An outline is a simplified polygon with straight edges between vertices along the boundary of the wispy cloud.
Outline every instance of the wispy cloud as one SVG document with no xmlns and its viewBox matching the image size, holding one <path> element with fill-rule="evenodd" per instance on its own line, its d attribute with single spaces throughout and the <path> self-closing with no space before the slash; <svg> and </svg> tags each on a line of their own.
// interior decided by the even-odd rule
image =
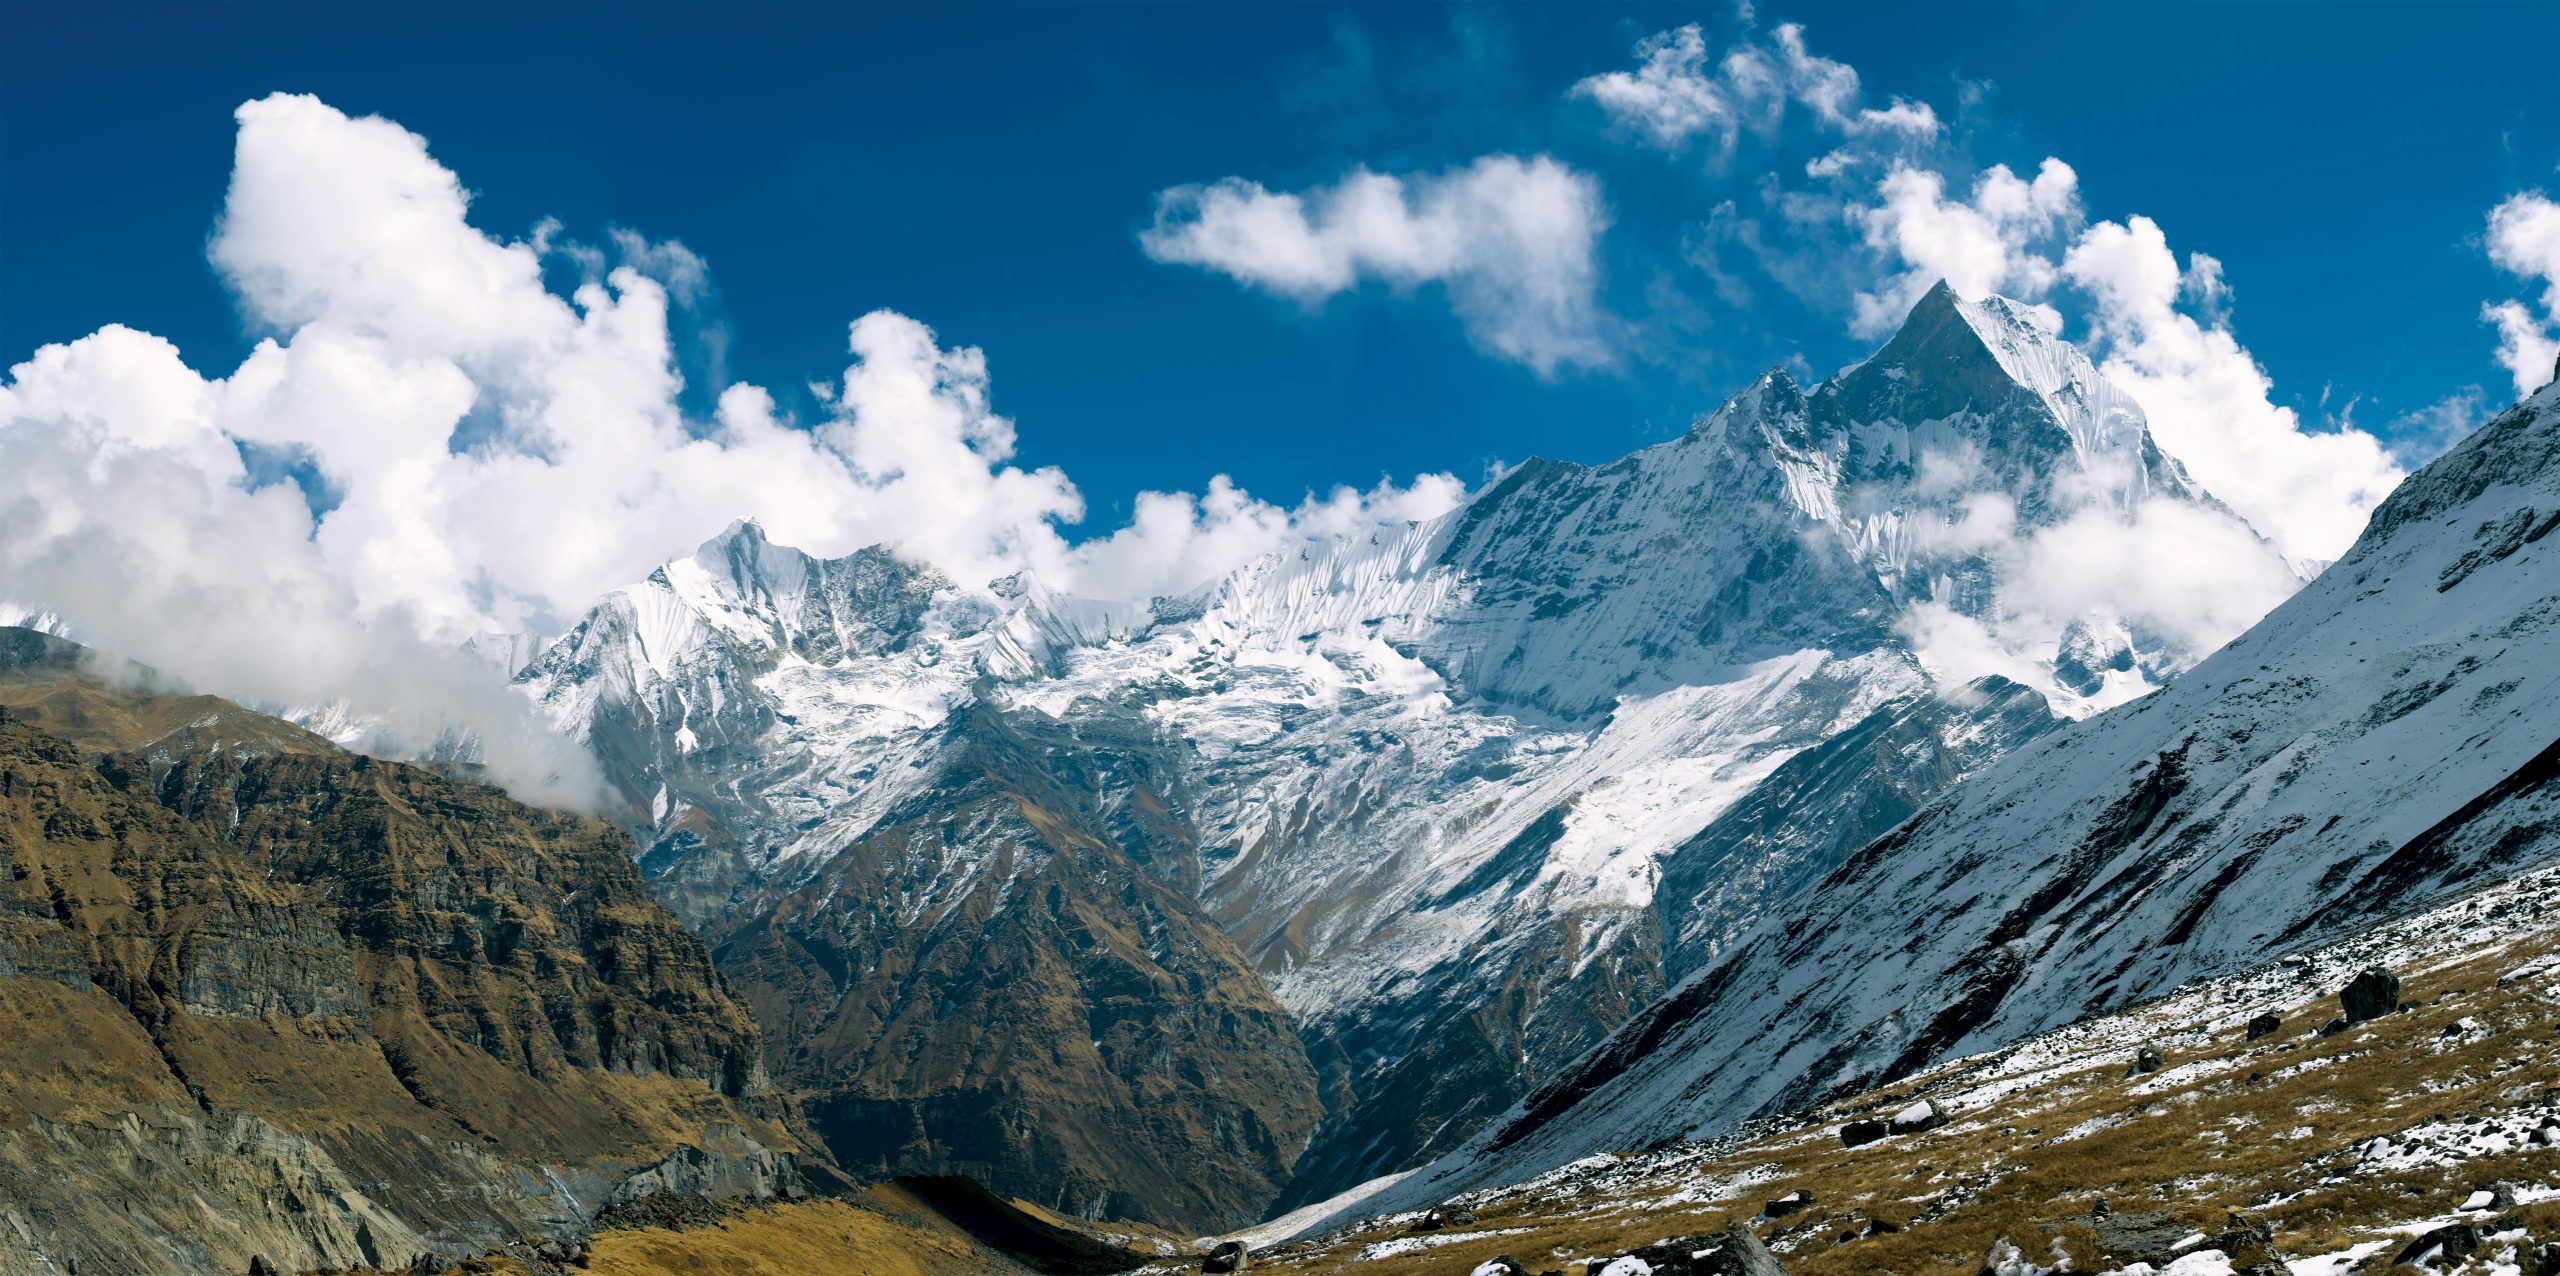
<svg viewBox="0 0 2560 1276">
<path fill-rule="evenodd" d="M 1635 46 L 1636 68 L 1597 73 L 1574 84 L 1571 95 L 1597 104 L 1616 124 L 1653 147 L 1678 152 L 1701 138 L 1720 156 L 1729 155 L 1745 132 L 1774 136 L 1793 106 L 1823 127 L 1838 132 L 1926 139 L 1938 135 L 1942 125 L 1931 106 L 1898 98 L 1882 109 L 1862 106 L 1859 73 L 1845 63 L 1809 53 L 1800 25 L 1780 24 L 1766 40 L 1747 38 L 1713 61 L 1702 26 L 1694 23 L 1646 37 Z"/>
</svg>

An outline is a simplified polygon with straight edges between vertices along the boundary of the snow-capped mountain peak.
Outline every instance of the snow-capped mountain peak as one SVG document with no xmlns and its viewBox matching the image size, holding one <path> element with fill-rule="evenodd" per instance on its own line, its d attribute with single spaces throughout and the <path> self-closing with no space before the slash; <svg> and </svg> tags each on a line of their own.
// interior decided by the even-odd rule
<svg viewBox="0 0 2560 1276">
<path fill-rule="evenodd" d="M 1871 358 L 1807 391 L 1781 370 L 1761 377 L 1682 436 L 1597 466 L 1532 459 L 1436 520 L 1293 544 L 1178 598 L 1105 605 L 1064 595 L 1026 574 L 973 593 L 878 550 L 815 560 L 743 524 L 606 601 L 525 670 L 523 686 L 602 754 L 652 843 L 645 859 L 670 899 L 699 925 L 769 908 L 809 926 L 853 925 L 852 900 L 798 900 L 835 855 L 980 788 L 992 739 L 1035 739 L 1061 793 L 1159 879 L 1186 892 L 1264 977 L 1331 1078 L 1332 1114 L 1299 1170 L 1306 1192 L 1336 1187 L 1446 1148 L 1734 935 L 1751 905 L 1679 866 L 1703 855 L 1791 891 L 1854 850 L 1847 833 L 1890 819 L 2051 724 L 2143 692 L 2203 650 L 2127 609 L 2051 599 L 2048 535 L 2068 527 L 2081 542 L 2165 502 L 2200 517 L 2229 518 L 2150 443 L 2140 411 L 2024 306 L 1940 290 Z M 959 843 L 901 887 L 895 917 L 927 917 L 1037 862 Z M 1996 669 L 1964 669 L 1945 660 L 1947 632 L 2006 654 Z M 1838 829 L 1839 838 L 1773 842 L 1754 829 L 1799 819 Z"/>
</svg>

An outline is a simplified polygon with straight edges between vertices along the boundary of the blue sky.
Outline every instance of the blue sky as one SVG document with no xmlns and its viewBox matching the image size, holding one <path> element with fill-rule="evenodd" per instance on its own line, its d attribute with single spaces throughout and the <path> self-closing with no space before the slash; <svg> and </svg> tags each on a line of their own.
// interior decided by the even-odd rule
<svg viewBox="0 0 2560 1276">
<path fill-rule="evenodd" d="M 228 371 L 250 344 L 224 284 L 203 257 L 231 163 L 234 106 L 275 90 L 298 91 L 414 129 L 474 192 L 473 224 L 515 238 L 546 216 L 593 243 L 617 225 L 683 243 L 707 260 L 716 290 L 697 317 L 724 332 L 721 374 L 775 387 L 788 411 L 813 412 L 802 384 L 840 371 L 849 320 L 891 306 L 988 355 L 996 408 L 1019 423 L 1021 461 L 1065 466 L 1089 503 L 1088 531 L 1116 528 L 1139 489 L 1196 489 L 1215 472 L 1284 503 L 1309 488 L 1546 455 L 1596 462 L 1677 431 L 1760 368 L 1792 357 L 1821 373 L 1864 354 L 1841 297 L 1807 299 L 1761 281 L 1743 303 L 1723 296 L 1682 251 L 1717 204 L 1825 149 L 1793 120 L 1773 138 L 1746 137 L 1728 164 L 1639 145 L 1574 83 L 1632 65 L 1638 39 L 1697 21 L 1713 54 L 1748 39 L 1730 5 L 938 7 L 138 6 L 8 7 L 0 47 L 0 352 L 12 361 L 115 320 L 167 336 L 209 374 Z M 2275 378 L 2275 399 L 2316 420 L 2346 404 L 2372 430 L 2472 384 L 2508 396 L 2480 305 L 2524 291 L 2483 256 L 2483 215 L 2515 191 L 2560 186 L 2560 121 L 2549 79 L 2560 9 L 2547 6 L 1768 6 L 1755 30 L 1800 21 L 1813 52 L 1856 68 L 1868 105 L 1913 98 L 1950 120 L 1949 149 L 1977 165 L 2068 161 L 2090 220 L 2154 217 L 2177 250 L 2222 262 L 2232 331 Z M 1142 251 L 1157 191 L 1236 175 L 1280 191 L 1323 187 L 1356 165 L 1399 175 L 1446 171 L 1488 154 L 1547 155 L 1598 182 L 1610 221 L 1598 244 L 1598 303 L 1617 326 L 1609 365 L 1538 371 L 1482 350 L 1431 283 L 1405 290 L 1375 281 L 1308 305 Z M 708 347 L 686 343 L 691 404 L 708 405 Z"/>
</svg>

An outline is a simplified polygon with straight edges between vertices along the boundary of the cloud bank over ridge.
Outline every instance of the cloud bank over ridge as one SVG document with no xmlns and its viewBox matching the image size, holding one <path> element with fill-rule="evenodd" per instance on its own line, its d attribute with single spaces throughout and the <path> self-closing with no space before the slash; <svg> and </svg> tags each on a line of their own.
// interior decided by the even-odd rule
<svg viewBox="0 0 2560 1276">
<path fill-rule="evenodd" d="M 1085 511 L 1063 471 L 1014 465 L 1015 427 L 992 409 L 985 357 L 894 311 L 867 313 L 848 327 L 849 362 L 817 423 L 785 422 L 758 386 L 726 386 L 709 421 L 681 411 L 669 299 L 702 286 L 702 262 L 680 246 L 618 234 L 610 251 L 560 244 L 550 226 L 513 241 L 470 226 L 467 191 L 414 134 L 380 118 L 352 118 L 311 97 L 279 94 L 241 106 L 234 173 L 209 255 L 255 330 L 272 334 L 228 375 L 200 373 L 167 341 L 120 325 L 36 352 L 0 385 L 0 512 L 18 532 L 0 545 L 0 599 L 56 612 L 76 635 L 211 690 L 280 706 L 345 701 L 381 719 L 376 748 L 403 753 L 459 731 L 479 736 L 494 774 L 526 795 L 570 801 L 595 793 L 593 761 L 540 729 L 488 665 L 462 648 L 484 635 L 554 632 L 596 598 L 747 516 L 780 540 L 825 555 L 883 543 L 972 587 L 1027 569 L 1064 591 L 1134 598 L 1187 588 L 1296 537 L 1433 515 L 1455 503 L 1465 486 L 1446 475 L 1311 498 L 1294 511 L 1254 499 L 1221 478 L 1203 495 L 1146 493 L 1129 528 L 1076 545 L 1059 531 Z M 545 286 L 546 258 L 559 253 L 585 276 L 567 297 Z"/>
</svg>

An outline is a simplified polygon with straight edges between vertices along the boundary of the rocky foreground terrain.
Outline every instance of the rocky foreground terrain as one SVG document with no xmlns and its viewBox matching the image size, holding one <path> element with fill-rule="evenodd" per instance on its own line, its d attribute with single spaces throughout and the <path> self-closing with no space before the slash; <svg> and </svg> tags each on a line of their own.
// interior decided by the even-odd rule
<svg viewBox="0 0 2560 1276">
<path fill-rule="evenodd" d="M 791 1187 L 793 1138 L 761 1069 L 757 1031 L 698 941 L 652 900 L 619 831 L 601 822 L 527 807 L 470 780 L 350 754 L 301 729 L 211 697 L 159 693 L 144 670 L 114 667 L 72 644 L 24 629 L 0 629 L 0 1095 L 0 1274 L 55 1276 L 390 1268 L 582 1233 L 600 1208 L 669 1192 L 762 1198 Z"/>
<path fill-rule="evenodd" d="M 1257 1252 L 1255 1270 L 1465 1274 L 1507 1254 L 1523 1272 L 1643 1272 L 1607 1261 L 1679 1237 L 1705 1244 L 1730 1225 L 1749 1227 L 1788 1272 L 1923 1273 L 2177 1272 L 2182 1276 L 2343 1276 L 2421 1259 L 2429 1270 L 2538 1274 L 2560 1258 L 2560 884 L 2560 870 L 2541 870 L 2453 904 L 2408 915 L 2351 940 L 2187 987 L 2158 1001 L 2074 1025 L 1809 1111 L 1765 1120 L 1721 1138 L 1592 1155 L 1529 1180 L 1458 1195 L 1430 1209 L 1368 1218 Z M 1652 1272 L 1728 1271 L 1655 1258 Z M 2398 981 L 2367 981 L 2362 998 L 2341 998 L 2369 970 Z M 1286 1225 L 1245 1236 L 1270 1242 Z"/>
</svg>

